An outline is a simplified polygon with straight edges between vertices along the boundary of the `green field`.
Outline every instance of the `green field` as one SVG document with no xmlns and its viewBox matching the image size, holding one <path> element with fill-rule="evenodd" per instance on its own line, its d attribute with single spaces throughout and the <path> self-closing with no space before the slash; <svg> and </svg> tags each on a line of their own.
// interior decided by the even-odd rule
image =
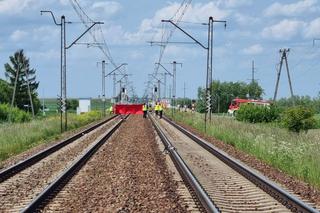
<svg viewBox="0 0 320 213">
<path fill-rule="evenodd" d="M 53 139 L 57 139 L 61 137 L 60 130 L 60 116 L 49 116 L 49 117 L 40 119 L 36 119 L 30 122 L 26 123 L 15 123 L 11 124 L 7 123 L 0 124 L 0 162 L 12 156 L 20 153 L 31 148 L 43 143 L 45 143 Z M 90 123 L 97 120 L 101 119 L 101 113 L 92 111 L 88 113 L 80 115 L 69 114 L 68 119 L 68 130 L 75 129 Z"/>
<path fill-rule="evenodd" d="M 44 100 L 44 104 L 46 109 L 46 115 L 54 115 L 58 114 L 58 109 L 57 111 L 58 106 L 57 102 L 58 103 L 57 99 L 51 98 L 44 98 L 46 99 L 41 99 L 41 104 L 42 104 Z M 101 111 L 103 107 L 103 103 L 101 99 L 91 99 L 91 110 L 96 111 Z M 108 109 L 110 105 L 111 105 L 110 100 L 107 99 L 106 102 L 106 109 Z M 68 110 L 69 113 L 76 113 L 76 110 Z"/>
<path fill-rule="evenodd" d="M 317 123 L 317 128 L 320 129 L 320 114 L 319 114 L 315 115 L 315 116 Z"/>
<path fill-rule="evenodd" d="M 289 132 L 288 130 L 280 128 L 275 125 L 261 124 L 253 124 L 236 121 L 233 118 L 220 116 L 213 116 L 211 124 L 208 125 L 207 130 L 207 134 L 235 147 L 238 149 L 250 154 L 273 166 L 314 186 L 320 189 L 320 129 L 311 130 L 306 133 L 300 133 L 300 134 Z M 182 122 L 199 130 L 204 133 L 203 114 L 195 113 L 196 114 L 176 112 L 175 116 L 175 120 Z M 170 112 L 167 116 L 171 116 Z M 320 116 L 317 115 L 319 121 Z"/>
</svg>

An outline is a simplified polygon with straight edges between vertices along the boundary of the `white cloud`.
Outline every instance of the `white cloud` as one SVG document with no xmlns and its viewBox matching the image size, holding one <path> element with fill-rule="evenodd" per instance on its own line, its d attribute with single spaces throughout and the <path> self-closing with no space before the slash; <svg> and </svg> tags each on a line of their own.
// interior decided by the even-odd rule
<svg viewBox="0 0 320 213">
<path fill-rule="evenodd" d="M 320 37 L 320 18 L 317 18 L 315 19 L 309 23 L 304 32 L 304 36 L 307 38 L 311 38 Z"/>
<path fill-rule="evenodd" d="M 267 8 L 264 12 L 265 15 L 268 16 L 294 16 L 307 12 L 313 12 L 318 10 L 319 8 L 314 6 L 317 4 L 318 0 L 303 0 L 295 3 L 287 4 L 282 4 L 278 2 L 274 3 Z"/>
<path fill-rule="evenodd" d="M 116 14 L 122 7 L 120 3 L 113 1 L 100 1 L 92 4 L 91 9 L 96 13 L 100 15 L 102 14 L 106 16 L 110 16 Z"/>
<path fill-rule="evenodd" d="M 69 4 L 69 0 L 59 0 L 61 5 L 68 5 Z"/>
<path fill-rule="evenodd" d="M 137 32 L 130 33 L 126 32 L 127 33 L 122 33 L 124 37 L 124 40 L 130 43 L 141 43 L 152 39 L 157 40 L 161 40 L 162 33 L 162 29 L 160 28 L 161 20 L 166 19 L 172 19 L 177 10 L 179 9 L 180 5 L 179 3 L 173 3 L 158 10 L 152 18 L 148 18 L 143 20 L 142 21 Z M 198 3 L 190 5 L 183 18 L 183 21 L 194 22 L 206 22 L 209 16 L 213 16 L 215 20 L 216 19 L 223 19 L 229 15 L 230 11 L 221 9 L 217 5 L 217 3 L 211 2 L 206 4 Z M 114 30 L 119 31 L 119 28 Z M 166 24 L 170 27 L 172 26 Z"/>
<path fill-rule="evenodd" d="M 36 0 L 3 0 L 1 1 L 0 2 L 0 15 L 1 13 L 8 14 L 17 14 L 22 12 L 26 10 L 27 9 L 38 7 L 41 2 L 42 1 Z"/>
<path fill-rule="evenodd" d="M 242 52 L 245 54 L 250 55 L 256 55 L 262 53 L 263 49 L 264 50 L 262 46 L 260 44 L 256 44 L 251 46 L 250 47 L 244 48 Z"/>
<path fill-rule="evenodd" d="M 185 46 L 170 45 L 166 48 L 165 52 L 166 56 L 170 58 L 171 57 L 175 58 L 178 60 L 182 60 L 178 58 L 191 57 L 199 57 L 199 52 L 202 53 L 204 52 L 199 48 L 195 47 L 197 48 Z"/>
<path fill-rule="evenodd" d="M 28 52 L 28 56 L 29 54 L 31 59 L 32 58 L 36 60 L 47 60 L 60 59 L 60 51 L 57 49 L 48 49 L 50 50 L 42 51 L 35 51 L 37 52 L 32 51 Z"/>
<path fill-rule="evenodd" d="M 17 42 L 23 39 L 28 36 L 28 32 L 21 30 L 17 30 L 15 31 L 10 35 L 10 39 L 15 42 Z"/>
<path fill-rule="evenodd" d="M 260 19 L 256 17 L 254 17 L 247 15 L 239 13 L 235 13 L 234 16 L 237 23 L 241 25 L 251 25 L 256 23 L 260 21 Z"/>
<path fill-rule="evenodd" d="M 53 40 L 55 40 L 58 38 L 60 38 L 60 29 L 54 25 L 50 25 L 46 26 L 42 26 L 37 28 L 32 29 L 32 31 L 30 31 L 32 35 L 33 40 L 38 41 L 45 42 Z"/>
<path fill-rule="evenodd" d="M 251 0 L 220 0 L 219 3 L 229 8 L 236 8 L 234 7 L 245 6 L 250 5 L 254 2 Z"/>
<path fill-rule="evenodd" d="M 129 52 L 129 56 L 130 58 L 135 60 L 144 58 L 145 56 L 143 53 L 143 52 L 135 50 Z"/>
<path fill-rule="evenodd" d="M 298 35 L 303 29 L 306 25 L 306 23 L 301 21 L 295 20 L 291 20 L 285 19 L 274 25 L 267 27 L 264 28 L 262 32 L 262 36 L 266 38 L 270 38 L 280 40 L 288 40 Z"/>
</svg>

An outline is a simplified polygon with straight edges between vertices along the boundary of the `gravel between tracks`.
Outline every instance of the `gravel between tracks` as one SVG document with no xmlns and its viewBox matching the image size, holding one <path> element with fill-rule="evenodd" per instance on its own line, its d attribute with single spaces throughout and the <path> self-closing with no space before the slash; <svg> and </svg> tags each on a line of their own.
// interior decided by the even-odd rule
<svg viewBox="0 0 320 213">
<path fill-rule="evenodd" d="M 164 120 L 159 120 L 161 127 L 178 152 L 203 187 L 221 212 L 278 212 L 280 213 L 289 212 L 289 210 L 281 204 L 245 178 L 203 148 Z"/>
<path fill-rule="evenodd" d="M 243 152 L 230 145 L 223 142 L 212 137 L 207 136 L 195 129 L 180 122 L 178 124 L 202 138 L 211 143 L 215 146 L 229 154 L 231 156 L 241 161 L 247 165 L 255 169 L 270 179 L 274 181 L 285 188 L 290 192 L 295 194 L 298 197 L 302 199 L 306 202 L 314 206 L 315 205 L 317 209 L 320 209 L 320 191 L 313 187 L 309 184 L 303 182 L 293 177 L 286 174 L 280 170 L 272 167 L 266 163 L 260 160 L 253 156 Z"/>
<path fill-rule="evenodd" d="M 53 211 L 76 212 L 186 212 L 186 210 L 180 203 L 180 199 L 176 192 L 177 188 L 177 183 L 172 179 L 172 175 L 169 171 L 165 163 L 165 158 L 159 149 L 155 138 L 155 134 L 150 121 L 142 118 L 142 116 L 132 115 L 128 120 L 124 122 L 116 134 L 104 145 L 98 151 L 79 172 L 46 207 L 44 211 L 48 212 Z"/>
<path fill-rule="evenodd" d="M 0 212 L 18 212 L 24 207 L 47 186 L 64 170 L 100 135 L 111 127 L 115 123 L 112 121 L 103 125 L 70 144 L 66 146 L 40 161 L 36 164 L 22 171 L 16 175 L 0 184 Z"/>
</svg>

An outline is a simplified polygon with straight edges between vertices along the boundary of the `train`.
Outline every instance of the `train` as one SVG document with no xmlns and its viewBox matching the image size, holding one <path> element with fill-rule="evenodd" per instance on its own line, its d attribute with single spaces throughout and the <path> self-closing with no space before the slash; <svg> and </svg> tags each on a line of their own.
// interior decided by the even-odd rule
<svg viewBox="0 0 320 213">
<path fill-rule="evenodd" d="M 229 106 L 228 113 L 228 114 L 233 115 L 235 114 L 237 110 L 239 110 L 241 105 L 244 104 L 252 104 L 261 106 L 268 107 L 271 105 L 271 102 L 266 100 L 262 100 L 248 99 L 244 99 L 236 98 L 232 100 Z"/>
</svg>

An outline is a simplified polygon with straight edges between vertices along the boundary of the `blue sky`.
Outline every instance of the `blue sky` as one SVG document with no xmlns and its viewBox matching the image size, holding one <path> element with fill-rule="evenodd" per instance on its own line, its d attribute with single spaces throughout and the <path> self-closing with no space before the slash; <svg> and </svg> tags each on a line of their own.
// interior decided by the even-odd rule
<svg viewBox="0 0 320 213">
<path fill-rule="evenodd" d="M 280 48 L 291 48 L 288 60 L 291 71 L 294 94 L 316 96 L 320 90 L 320 41 L 313 47 L 312 42 L 314 38 L 320 38 L 320 2 L 316 0 L 300 0 L 296 1 L 282 0 L 275 1 L 251 0 L 219 0 L 211 1 L 199 0 L 192 2 L 183 18 L 184 22 L 207 22 L 209 16 L 227 21 L 228 25 L 226 31 L 222 25 L 216 24 L 214 28 L 214 66 L 213 79 L 224 81 L 247 81 L 251 76 L 251 61 L 255 60 L 257 72 L 256 76 L 265 91 L 265 98 L 273 97 L 276 75 L 276 66 L 280 57 L 278 52 Z M 47 97 L 56 97 L 59 92 L 60 67 L 59 28 L 54 25 L 50 16 L 40 15 L 40 10 L 51 10 L 58 16 L 65 15 L 69 21 L 76 22 L 67 26 L 68 44 L 84 30 L 77 15 L 68 0 L 0 0 L 0 22 L 1 26 L 0 35 L 0 78 L 4 78 L 4 69 L 2 65 L 8 61 L 9 56 L 19 49 L 24 49 L 31 62 L 32 67 L 37 70 L 37 78 L 40 82 L 39 95 Z M 168 19 L 173 16 L 182 1 L 157 1 L 143 0 L 127 1 L 123 0 L 115 1 L 108 1 L 78 0 L 90 17 L 96 20 L 105 22 L 102 28 L 114 61 L 119 64 L 125 62 L 129 64 L 126 69 L 130 76 L 138 95 L 143 95 L 148 74 L 153 72 L 155 63 L 159 56 L 159 47 L 151 46 L 146 42 L 153 39 L 158 40 L 162 29 L 161 19 Z M 97 48 L 88 48 L 83 45 L 77 45 L 68 50 L 67 70 L 68 74 L 68 97 L 98 97 L 101 93 L 101 70 L 96 63 L 106 58 Z M 206 55 L 204 50 L 196 45 L 182 45 L 170 44 L 166 49 L 162 62 L 171 70 L 170 63 L 174 60 L 184 63 L 182 67 L 177 70 L 177 96 L 183 96 L 183 84 L 186 83 L 188 97 L 196 97 L 198 87 L 205 84 Z M 204 43 L 206 42 L 206 26 L 189 23 L 180 23 L 182 27 Z M 285 71 L 281 77 L 279 96 L 289 96 L 289 89 Z M 181 33 L 175 31 L 171 41 L 191 41 Z M 107 98 L 112 94 L 111 79 L 107 78 Z M 91 37 L 85 36 L 80 42 L 91 42 Z M 107 65 L 109 71 L 113 68 Z"/>
</svg>

